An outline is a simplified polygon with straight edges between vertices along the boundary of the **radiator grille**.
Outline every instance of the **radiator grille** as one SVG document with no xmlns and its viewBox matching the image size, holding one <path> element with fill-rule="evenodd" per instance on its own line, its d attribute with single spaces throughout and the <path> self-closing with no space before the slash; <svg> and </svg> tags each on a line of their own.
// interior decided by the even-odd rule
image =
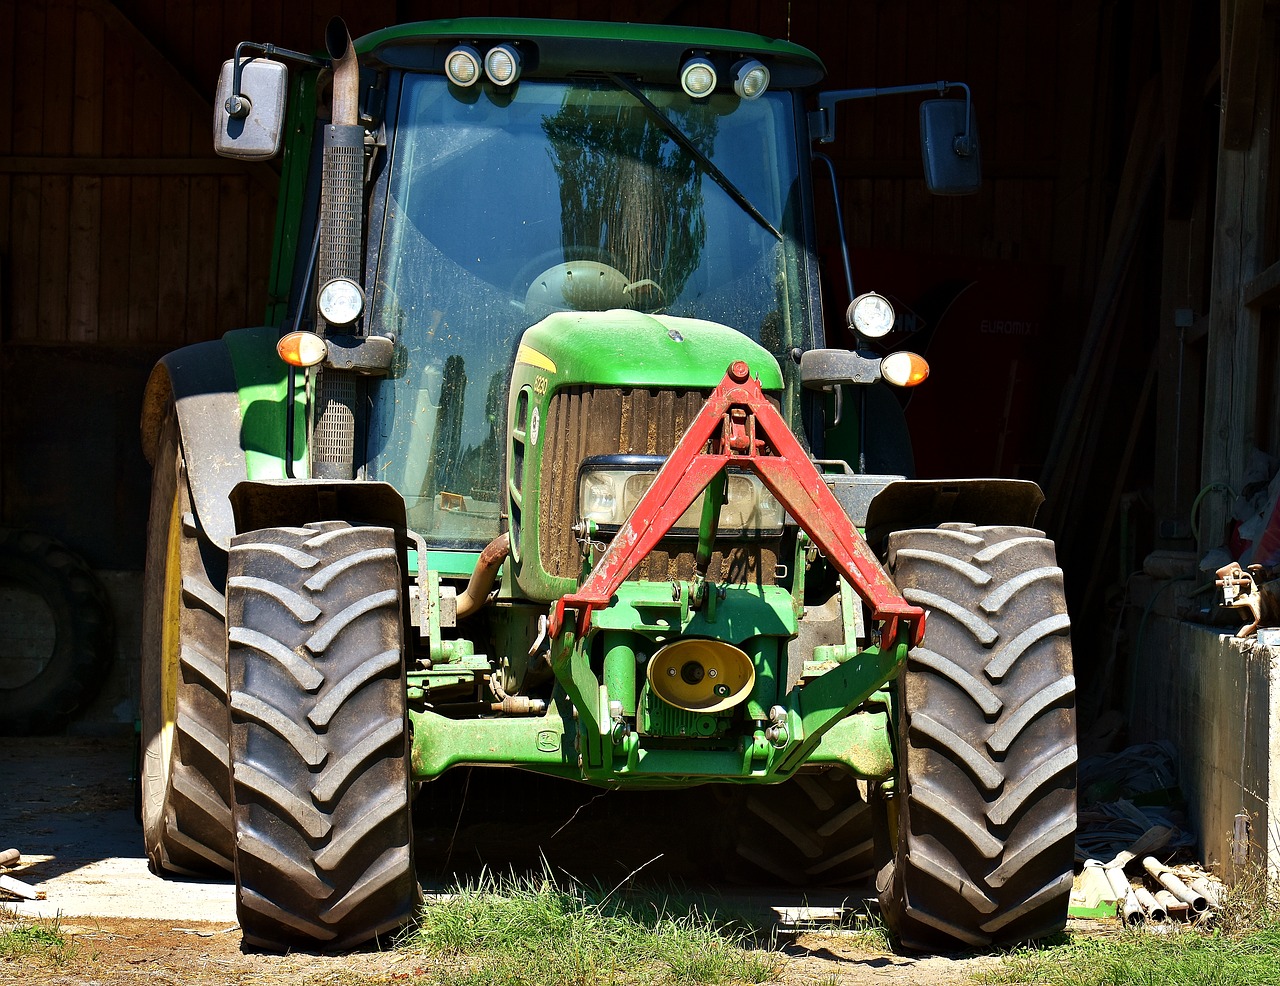
<svg viewBox="0 0 1280 986">
<path fill-rule="evenodd" d="M 543 569 L 553 576 L 571 578 L 579 575 L 582 555 L 571 529 L 576 520 L 578 466 L 585 457 L 617 453 L 668 455 L 704 403 L 710 391 L 680 391 L 579 387 L 557 391 L 550 400 L 541 464 L 540 523 L 540 557 Z M 709 565 L 708 578 L 717 582 L 770 584 L 774 583 L 779 538 L 736 542 L 722 537 Z M 632 579 L 651 581 L 687 580 L 694 576 L 696 540 L 690 538 L 664 539 L 631 575 Z"/>
</svg>

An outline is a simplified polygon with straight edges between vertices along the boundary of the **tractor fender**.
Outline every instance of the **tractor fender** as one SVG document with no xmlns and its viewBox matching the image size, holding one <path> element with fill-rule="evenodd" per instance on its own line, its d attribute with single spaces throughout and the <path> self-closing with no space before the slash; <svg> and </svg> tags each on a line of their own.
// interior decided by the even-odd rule
<svg viewBox="0 0 1280 986">
<path fill-rule="evenodd" d="M 934 527 L 950 521 L 962 521 L 978 525 L 1005 524 L 1031 527 L 1044 498 L 1039 486 L 1032 481 L 992 478 L 941 480 L 902 480 L 890 483 L 872 498 L 866 514 L 866 541 L 879 552 L 889 533 L 901 529 Z"/>
<path fill-rule="evenodd" d="M 220 339 L 184 347 L 163 356 L 152 370 L 145 389 L 141 421 L 141 435 L 144 454 L 153 466 L 168 404 L 172 400 L 179 421 L 182 450 L 185 459 L 192 504 L 204 533 L 221 551 L 228 551 L 235 526 L 229 495 L 237 483 L 247 478 L 246 456 L 241 444 L 241 411 L 236 377 L 229 349 Z"/>
<path fill-rule="evenodd" d="M 298 527 L 306 524 L 339 521 L 391 528 L 403 539 L 407 530 L 406 507 L 402 496 L 390 483 L 362 480 L 296 479 L 269 479 L 238 482 L 230 492 L 229 500 L 236 530 L 240 533 L 274 527 Z"/>
</svg>

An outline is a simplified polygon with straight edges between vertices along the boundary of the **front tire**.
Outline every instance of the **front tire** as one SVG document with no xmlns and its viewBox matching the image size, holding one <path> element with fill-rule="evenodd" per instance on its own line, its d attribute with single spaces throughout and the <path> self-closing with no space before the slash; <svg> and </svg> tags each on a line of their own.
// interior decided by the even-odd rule
<svg viewBox="0 0 1280 986">
<path fill-rule="evenodd" d="M 233 538 L 228 571 L 228 646 L 237 910 L 246 943 L 269 950 L 350 948 L 413 920 L 421 898 L 413 867 L 400 568 L 393 531 L 383 528 L 322 524 L 254 531 Z"/>
<path fill-rule="evenodd" d="M 1069 625 L 1053 543 L 1033 529 L 950 524 L 938 529 L 899 531 L 889 538 L 889 567 L 904 598 L 929 610 L 924 644 L 912 650 L 898 680 L 899 734 L 896 856 L 879 881 L 881 908 L 892 933 L 903 947 L 920 950 L 985 947 L 1029 940 L 1063 929 L 1073 877 L 1076 741 Z"/>
</svg>

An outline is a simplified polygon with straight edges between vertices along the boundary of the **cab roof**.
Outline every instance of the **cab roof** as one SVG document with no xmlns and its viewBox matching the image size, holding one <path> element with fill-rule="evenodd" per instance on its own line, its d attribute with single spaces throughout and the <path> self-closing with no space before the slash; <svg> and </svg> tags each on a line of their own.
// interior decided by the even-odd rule
<svg viewBox="0 0 1280 986">
<path fill-rule="evenodd" d="M 728 78 L 734 63 L 744 58 L 756 58 L 770 68 L 770 88 L 804 89 L 821 81 L 826 71 L 819 57 L 800 45 L 751 33 L 712 28 L 569 20 L 473 17 L 418 22 L 390 27 L 364 36 L 355 43 L 364 63 L 431 72 L 442 72 L 445 56 L 458 44 L 469 44 L 482 52 L 499 43 L 512 44 L 522 57 L 522 77 L 560 78 L 620 74 L 651 84 L 676 84 L 682 62 L 696 54 L 712 61 L 722 78 Z"/>
</svg>

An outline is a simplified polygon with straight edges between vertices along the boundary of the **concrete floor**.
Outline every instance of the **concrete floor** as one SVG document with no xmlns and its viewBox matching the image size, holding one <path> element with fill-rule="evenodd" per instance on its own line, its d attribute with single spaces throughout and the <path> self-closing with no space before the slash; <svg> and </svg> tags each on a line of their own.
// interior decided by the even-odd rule
<svg viewBox="0 0 1280 986">
<path fill-rule="evenodd" d="M 718 885 L 699 872 L 695 859 L 709 851 L 704 839 L 688 835 L 694 805 L 708 815 L 698 792 L 639 795 L 650 799 L 644 813 L 628 797 L 517 772 L 490 771 L 449 775 L 431 785 L 415 807 L 415 841 L 420 882 L 428 894 L 483 871 L 539 872 L 543 866 L 591 883 L 614 885 L 642 868 L 647 879 L 750 912 L 783 925 L 829 924 L 867 910 L 864 894 Z M 128 918 L 236 924 L 234 884 L 230 877 L 205 880 L 155 877 L 148 869 L 134 803 L 132 738 L 51 737 L 0 741 L 0 770 L 5 796 L 0 799 L 0 849 L 17 848 L 22 854 L 21 866 L 1 871 L 42 891 L 43 900 L 25 901 L 0 892 L 0 906 L 29 917 Z"/>
</svg>

